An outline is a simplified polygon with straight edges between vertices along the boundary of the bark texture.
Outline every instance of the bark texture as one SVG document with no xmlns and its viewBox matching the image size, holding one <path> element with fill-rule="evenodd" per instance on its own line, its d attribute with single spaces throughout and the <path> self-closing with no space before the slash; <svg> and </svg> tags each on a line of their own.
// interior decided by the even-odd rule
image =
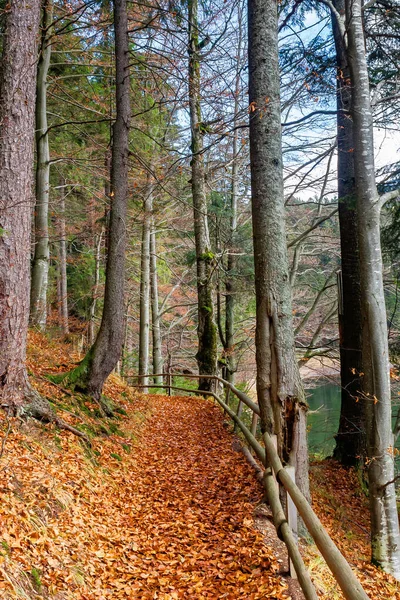
<svg viewBox="0 0 400 600">
<path fill-rule="evenodd" d="M 139 341 L 139 375 L 144 375 L 149 373 L 149 345 L 150 323 L 150 246 L 153 198 L 153 186 L 150 175 L 148 175 L 147 183 L 143 205 L 143 217 L 142 234 L 141 253 L 140 306 Z M 148 377 L 144 377 L 139 380 L 142 385 L 147 386 L 148 382 Z M 147 392 L 146 386 L 142 391 Z"/>
<path fill-rule="evenodd" d="M 151 299 L 152 326 L 153 356 L 153 373 L 156 374 L 162 373 L 163 369 L 162 344 L 161 335 L 161 321 L 159 313 L 158 277 L 157 270 L 157 244 L 154 219 L 152 221 L 152 228 L 150 240 L 150 277 Z M 162 384 L 162 376 L 158 376 L 154 378 L 154 383 L 157 385 Z"/>
<path fill-rule="evenodd" d="M 203 137 L 201 117 L 201 97 L 200 48 L 198 24 L 198 0 L 189 0 L 189 42 L 188 46 L 189 60 L 189 103 L 191 130 L 191 150 L 192 154 L 191 167 L 191 180 L 194 216 L 194 228 L 196 252 L 198 307 L 198 349 L 196 358 L 200 375 L 204 374 L 215 375 L 217 371 L 217 330 L 214 319 L 212 268 L 213 256 L 211 248 L 207 217 L 208 208 L 205 187 L 205 178 L 203 154 Z M 212 389 L 212 382 L 206 379 L 200 379 L 199 389 L 208 390 Z"/>
<path fill-rule="evenodd" d="M 61 177 L 61 194 L 59 206 L 58 228 L 59 238 L 59 307 L 59 323 L 64 334 L 67 335 L 69 332 L 68 307 L 67 273 L 67 244 L 66 231 L 65 208 L 65 192 L 66 186 L 65 179 Z"/>
<path fill-rule="evenodd" d="M 37 69 L 36 116 L 36 188 L 35 225 L 35 245 L 32 269 L 30 312 L 31 323 L 41 330 L 45 330 L 47 317 L 47 299 L 49 260 L 50 255 L 49 248 L 49 227 L 48 218 L 49 210 L 50 164 L 49 143 L 47 119 L 47 78 L 51 55 L 51 43 L 53 11 L 52 0 L 47 0 L 43 5 L 41 44 Z"/>
<path fill-rule="evenodd" d="M 365 426 L 363 416 L 364 403 L 361 395 L 362 349 L 361 345 L 362 331 L 360 284 L 360 273 L 354 171 L 354 157 L 353 122 L 351 116 L 352 95 L 346 45 L 347 41 L 343 34 L 345 27 L 345 11 L 344 0 L 335 0 L 336 16 L 332 14 L 332 23 L 336 53 L 337 83 L 337 111 L 338 179 L 339 217 L 341 249 L 341 297 L 339 301 L 340 374 L 341 378 L 341 408 L 340 421 L 334 453 L 335 458 L 346 466 L 362 464 L 365 454 Z"/>
<path fill-rule="evenodd" d="M 225 288 L 225 332 L 224 347 L 225 369 L 224 378 L 233 384 L 234 380 L 234 375 L 237 369 L 234 332 L 235 334 L 235 281 L 236 259 L 234 252 L 234 244 L 237 228 L 238 183 L 239 152 L 238 135 L 238 127 L 240 111 L 239 98 L 241 82 L 241 63 L 243 39 L 243 13 L 242 15 L 243 7 L 239 4 L 238 9 L 238 40 L 236 73 L 235 77 L 233 133 L 232 156 L 233 154 L 231 177 L 232 177 L 231 188 L 229 245 L 227 262 Z"/>
<path fill-rule="evenodd" d="M 306 405 L 295 356 L 292 317 L 291 289 L 289 280 L 284 205 L 281 135 L 281 121 L 277 29 L 277 6 L 275 0 L 248 0 L 249 48 L 250 149 L 252 204 L 256 288 L 256 338 L 257 392 L 260 409 L 262 430 L 276 434 L 279 454 L 285 462 L 296 467 L 296 482 L 305 494 L 309 498 L 306 428 Z"/>
<path fill-rule="evenodd" d="M 30 269 L 30 244 L 32 205 L 34 119 L 36 84 L 37 41 L 40 15 L 40 0 L 20 1 L 10 3 L 6 16 L 0 87 L 0 304 L 0 400 L 2 407 L 14 412 L 28 412 L 33 401 L 41 401 L 29 385 L 25 365 L 29 309 Z"/>
<path fill-rule="evenodd" d="M 394 483 L 393 436 L 391 428 L 391 397 L 386 314 L 382 272 L 382 261 L 380 243 L 380 204 L 375 178 L 373 127 L 363 25 L 361 0 L 346 0 L 346 20 L 348 35 L 348 54 L 353 96 L 352 112 L 354 127 L 354 157 L 361 277 L 361 302 L 363 325 L 362 347 L 364 372 L 362 387 L 366 408 L 369 492 L 371 516 L 372 561 L 400 580 L 400 536 Z"/>
<path fill-rule="evenodd" d="M 124 338 L 125 325 L 124 310 L 124 285 L 128 188 L 129 131 L 131 110 L 130 103 L 129 52 L 126 0 L 114 0 L 115 57 L 116 65 L 116 120 L 113 127 L 112 164 L 111 175 L 111 203 L 109 227 L 104 304 L 101 325 L 94 344 L 78 367 L 63 378 L 67 383 L 90 395 L 96 400 L 100 400 L 103 385 L 108 376 L 116 366 L 121 354 Z"/>
</svg>

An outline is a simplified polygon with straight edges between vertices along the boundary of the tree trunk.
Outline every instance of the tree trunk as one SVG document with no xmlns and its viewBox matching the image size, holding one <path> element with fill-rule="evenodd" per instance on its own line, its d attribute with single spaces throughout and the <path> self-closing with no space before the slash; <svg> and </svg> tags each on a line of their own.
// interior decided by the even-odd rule
<svg viewBox="0 0 400 600">
<path fill-rule="evenodd" d="M 49 260 L 50 255 L 49 248 L 49 226 L 48 222 L 49 202 L 49 190 L 50 162 L 47 117 L 47 77 L 51 55 L 51 43 L 53 11 L 52 0 L 46 0 L 43 5 L 41 46 L 37 69 L 36 108 L 36 194 L 35 217 L 35 245 L 32 269 L 30 308 L 30 322 L 41 330 L 45 330 L 47 317 L 47 299 Z"/>
<path fill-rule="evenodd" d="M 275 0 L 249 0 L 249 65 L 250 155 L 256 296 L 256 340 L 257 392 L 260 409 L 262 430 L 276 435 L 278 452 L 283 461 L 296 467 L 296 482 L 305 495 L 309 498 L 307 440 L 306 435 L 306 417 L 307 407 L 295 357 L 292 316 L 291 288 L 289 278 L 284 206 L 278 50 L 277 35 L 277 6 Z"/>
<path fill-rule="evenodd" d="M 113 127 L 112 164 L 111 185 L 111 203 L 104 303 L 101 325 L 94 344 L 78 367 L 73 371 L 63 376 L 63 380 L 68 384 L 90 395 L 96 400 L 100 400 L 104 382 L 115 367 L 120 357 L 124 339 L 125 324 L 124 307 L 124 288 L 128 183 L 129 132 L 131 111 L 130 104 L 129 48 L 126 0 L 114 0 L 114 21 L 116 72 L 116 120 Z"/>
<path fill-rule="evenodd" d="M 230 229 L 225 288 L 226 293 L 225 298 L 225 345 L 224 352 L 226 363 L 226 379 L 232 383 L 234 382 L 234 375 L 237 369 L 234 345 L 234 333 L 235 317 L 234 313 L 235 301 L 235 278 L 236 258 L 233 251 L 234 242 L 237 228 L 238 177 L 238 168 L 239 164 L 238 151 L 238 127 L 240 105 L 239 104 L 239 98 L 241 82 L 241 67 L 240 63 L 242 52 L 242 5 L 238 6 L 238 27 L 239 41 L 237 51 L 237 59 L 235 85 L 233 133 L 232 155 L 233 153 L 232 170 L 230 217 Z"/>
<path fill-rule="evenodd" d="M 97 237 L 96 247 L 95 262 L 95 275 L 94 284 L 92 292 L 92 302 L 90 308 L 89 335 L 89 344 L 92 345 L 95 340 L 95 325 L 96 309 L 98 292 L 100 280 L 100 270 L 101 252 L 101 248 L 103 236 L 103 228 L 100 233 Z"/>
<path fill-rule="evenodd" d="M 66 234 L 65 211 L 65 179 L 61 178 L 61 193 L 59 209 L 58 227 L 59 229 L 59 283 L 60 301 L 59 308 L 60 324 L 63 334 L 65 335 L 69 334 L 68 312 L 68 301 L 67 278 L 67 245 Z"/>
<path fill-rule="evenodd" d="M 400 580 L 400 536 L 394 483 L 393 436 L 391 428 L 391 398 L 387 332 L 387 323 L 383 284 L 380 239 L 380 205 L 375 178 L 373 126 L 362 17 L 361 0 L 346 0 L 346 20 L 348 35 L 348 57 L 353 94 L 352 112 L 354 127 L 354 156 L 361 281 L 361 303 L 363 323 L 362 342 L 364 376 L 361 381 L 366 408 L 368 468 L 371 528 L 372 561 Z"/>
<path fill-rule="evenodd" d="M 153 186 L 149 173 L 148 177 L 143 205 L 143 218 L 142 233 L 141 256 L 140 302 L 139 344 L 139 375 L 147 374 L 149 369 L 149 347 L 150 313 L 150 244 L 152 217 L 153 191 Z M 148 382 L 148 377 L 143 377 L 139 380 L 142 385 L 147 386 Z M 146 393 L 148 390 L 146 386 L 142 391 Z"/>
<path fill-rule="evenodd" d="M 10 3 L 6 16 L 0 87 L 0 121 L 1 125 L 0 148 L 0 360 L 0 396 L 1 406 L 14 413 L 35 412 L 34 404 L 41 401 L 29 384 L 25 365 L 29 310 L 30 268 L 29 262 L 32 209 L 32 184 L 37 45 L 40 14 L 40 0 L 33 0 L 28 3 L 22 1 Z"/>
<path fill-rule="evenodd" d="M 150 240 L 150 275 L 151 297 L 152 327 L 153 355 L 153 373 L 157 374 L 162 373 L 163 367 L 161 329 L 161 321 L 159 313 L 158 283 L 157 264 L 157 247 L 154 218 L 152 220 L 152 228 Z M 162 377 L 154 377 L 154 383 L 158 385 L 162 384 Z"/>
<path fill-rule="evenodd" d="M 335 0 L 334 4 L 341 21 L 340 25 L 332 14 L 332 23 L 336 52 L 337 84 L 337 111 L 338 177 L 339 218 L 341 248 L 341 296 L 339 303 L 340 372 L 341 378 L 341 412 L 334 457 L 346 466 L 362 464 L 365 456 L 365 427 L 362 410 L 364 403 L 360 397 L 362 364 L 362 351 L 361 347 L 362 329 L 360 287 L 360 274 L 356 206 L 354 172 L 354 159 L 353 122 L 350 115 L 352 100 L 349 69 L 347 60 L 346 43 L 343 33 L 345 26 L 345 11 L 344 0 Z"/>
<path fill-rule="evenodd" d="M 201 98 L 200 87 L 201 83 L 199 50 L 198 9 L 198 0 L 189 0 L 189 42 L 188 46 L 189 60 L 189 103 L 191 130 L 191 173 L 192 177 L 191 181 L 193 202 L 194 220 L 194 229 L 196 252 L 198 307 L 198 350 L 196 356 L 200 376 L 204 374 L 215 375 L 217 371 L 217 330 L 214 320 L 214 313 L 212 287 L 212 266 L 213 256 L 211 249 L 207 218 L 208 209 L 206 196 L 203 151 L 203 134 L 201 128 Z M 199 379 L 199 389 L 208 390 L 212 389 L 212 381 L 205 379 Z"/>
</svg>

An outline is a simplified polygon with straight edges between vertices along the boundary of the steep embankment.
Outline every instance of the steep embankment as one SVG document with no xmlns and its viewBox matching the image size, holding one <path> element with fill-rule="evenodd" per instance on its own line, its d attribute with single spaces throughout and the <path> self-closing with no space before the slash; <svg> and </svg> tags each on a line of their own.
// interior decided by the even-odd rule
<svg viewBox="0 0 400 600">
<path fill-rule="evenodd" d="M 42 380 L 45 370 L 65 368 L 68 362 L 67 349 L 54 343 L 49 345 L 36 333 L 31 339 L 30 367 L 41 392 L 52 398 L 66 419 L 92 436 L 92 448 L 85 448 L 79 439 L 66 432 L 57 432 L 54 427 L 12 420 L 0 462 L 1 525 L 0 576 L 0 598 L 45 598 L 59 600 L 214 598 L 242 599 L 285 598 L 285 585 L 277 574 L 278 564 L 253 525 L 253 506 L 262 496 L 251 470 L 241 455 L 232 449 L 232 438 L 224 427 L 221 411 L 207 400 L 135 395 L 114 376 L 104 390 L 120 412 L 118 419 L 102 420 L 96 416 L 97 407 L 82 399 L 66 395 L 61 389 Z M 7 433 L 8 426 L 2 414 L 0 428 Z"/>
<path fill-rule="evenodd" d="M 225 426 L 222 411 L 205 399 L 138 395 L 113 375 L 106 384 L 105 393 L 116 409 L 116 419 L 102 418 L 96 405 L 48 382 L 44 377 L 47 372 L 68 369 L 72 360 L 77 360 L 69 345 L 48 341 L 38 334 L 31 334 L 29 361 L 33 382 L 70 423 L 86 432 L 93 440 L 90 448 L 69 432 L 58 432 L 54 426 L 8 419 L 0 412 L 0 599 L 96 600 L 121 599 L 207 599 L 250 600 L 287 597 L 287 589 L 276 571 L 285 561 L 285 550 L 280 548 L 267 514 L 257 522 L 263 533 L 257 532 L 253 525 L 254 508 L 262 499 L 262 492 L 244 457 L 233 449 L 231 435 Z M 355 569 L 371 600 L 400 600 L 400 587 L 394 580 L 369 564 L 368 506 L 354 473 L 343 469 L 333 462 L 314 464 L 311 469 L 314 507 L 330 534 Z M 340 600 L 342 596 L 324 563 L 313 546 L 302 547 L 321 599 Z M 279 564 L 263 540 L 264 533 L 280 558 Z"/>
</svg>

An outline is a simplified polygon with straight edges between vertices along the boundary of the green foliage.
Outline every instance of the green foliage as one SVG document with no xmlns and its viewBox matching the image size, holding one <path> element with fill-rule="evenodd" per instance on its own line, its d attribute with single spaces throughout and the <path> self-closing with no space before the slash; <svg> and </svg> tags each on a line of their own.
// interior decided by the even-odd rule
<svg viewBox="0 0 400 600">
<path fill-rule="evenodd" d="M 193 391 L 197 390 L 198 386 L 198 380 L 196 379 L 186 378 L 182 376 L 173 376 L 172 379 L 172 385 L 174 385 L 178 387 L 186 388 L 189 390 L 193 390 Z"/>
<path fill-rule="evenodd" d="M 30 574 L 35 587 L 40 593 L 40 591 L 42 587 L 41 575 L 41 571 L 40 571 L 34 567 L 32 567 Z"/>
<path fill-rule="evenodd" d="M 95 271 L 96 265 L 93 250 L 84 247 L 80 249 L 76 243 L 72 243 L 70 255 L 73 259 L 68 261 L 67 268 L 68 293 L 70 313 L 78 317 L 87 320 L 89 319 L 89 313 L 92 302 L 92 293 L 95 277 Z M 99 313 L 101 309 L 101 302 L 98 302 L 97 309 Z M 101 279 L 104 279 L 104 270 L 101 268 Z"/>
<path fill-rule="evenodd" d="M 110 453 L 110 456 L 120 462 L 122 462 L 123 459 L 122 458 L 119 454 L 115 453 Z"/>
</svg>

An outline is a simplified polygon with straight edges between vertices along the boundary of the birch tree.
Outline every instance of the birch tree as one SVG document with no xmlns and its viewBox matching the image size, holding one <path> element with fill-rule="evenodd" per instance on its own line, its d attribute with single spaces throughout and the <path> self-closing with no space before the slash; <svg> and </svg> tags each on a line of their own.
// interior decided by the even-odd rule
<svg viewBox="0 0 400 600">
<path fill-rule="evenodd" d="M 362 338 L 363 366 L 362 391 L 365 405 L 368 465 L 369 497 L 370 501 L 372 560 L 400 580 L 400 539 L 394 480 L 393 434 L 391 428 L 391 404 L 390 371 L 388 352 L 387 323 L 382 272 L 382 261 L 380 241 L 380 208 L 389 195 L 379 198 L 375 178 L 373 124 L 365 46 L 361 0 L 346 0 L 346 23 L 348 35 L 348 58 L 352 88 L 352 116 L 353 120 L 355 185 L 357 205 L 358 239 L 360 255 L 361 303 L 363 325 Z"/>
<path fill-rule="evenodd" d="M 149 345 L 150 323 L 150 247 L 153 203 L 153 184 L 150 173 L 147 175 L 147 182 L 143 204 L 143 219 L 142 232 L 141 255 L 140 278 L 140 312 L 139 335 L 139 375 L 144 375 L 148 374 L 149 368 Z M 147 386 L 149 377 L 144 377 L 139 381 L 142 385 Z M 143 391 L 148 391 L 146 386 Z"/>
<path fill-rule="evenodd" d="M 31 311 L 30 316 L 32 324 L 36 325 L 39 329 L 44 330 L 46 326 L 47 314 L 47 299 L 49 260 L 49 226 L 48 219 L 49 209 L 50 163 L 49 140 L 47 120 L 47 77 L 50 64 L 51 52 L 51 37 L 53 33 L 51 26 L 53 15 L 53 5 L 51 0 L 43 3 L 41 45 L 37 70 L 36 117 L 36 194 L 35 217 L 35 246 L 32 270 L 31 293 Z"/>
</svg>

